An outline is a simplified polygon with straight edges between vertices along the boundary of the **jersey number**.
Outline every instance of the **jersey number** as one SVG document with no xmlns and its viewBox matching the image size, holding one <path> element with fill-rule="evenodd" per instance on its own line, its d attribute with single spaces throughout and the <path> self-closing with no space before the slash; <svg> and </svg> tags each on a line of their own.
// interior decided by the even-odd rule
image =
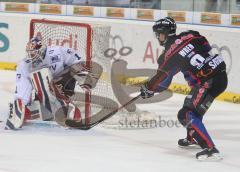
<svg viewBox="0 0 240 172">
<path fill-rule="evenodd" d="M 198 54 L 195 55 L 191 58 L 190 63 L 191 65 L 198 68 L 199 69 L 201 69 L 204 64 L 205 58 Z"/>
<path fill-rule="evenodd" d="M 51 66 L 52 70 L 54 70 L 55 72 L 56 68 L 56 64 Z"/>
</svg>

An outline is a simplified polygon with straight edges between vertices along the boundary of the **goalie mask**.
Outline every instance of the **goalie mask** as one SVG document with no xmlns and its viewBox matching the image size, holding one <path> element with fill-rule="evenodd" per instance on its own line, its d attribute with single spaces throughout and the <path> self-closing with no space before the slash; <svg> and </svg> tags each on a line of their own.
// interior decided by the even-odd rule
<svg viewBox="0 0 240 172">
<path fill-rule="evenodd" d="M 42 42 L 40 37 L 33 37 L 27 44 L 26 49 L 27 55 L 28 57 L 26 58 L 33 60 L 33 61 L 39 59 L 43 59 L 45 55 L 46 50 L 46 46 L 41 44 L 43 43 Z"/>
</svg>

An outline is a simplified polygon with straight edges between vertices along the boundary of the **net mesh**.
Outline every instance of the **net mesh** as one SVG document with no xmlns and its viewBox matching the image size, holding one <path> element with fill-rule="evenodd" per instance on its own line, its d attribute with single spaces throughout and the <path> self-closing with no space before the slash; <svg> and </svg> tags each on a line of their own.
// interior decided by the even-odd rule
<svg viewBox="0 0 240 172">
<path fill-rule="evenodd" d="M 95 88 L 91 90 L 91 93 L 87 93 L 83 91 L 77 84 L 75 90 L 78 94 L 75 94 L 73 99 L 75 103 L 79 106 L 82 114 L 85 114 L 85 121 L 93 122 L 97 120 L 108 113 L 116 109 L 120 105 L 114 95 L 111 83 L 111 59 L 104 57 L 104 52 L 109 48 L 110 28 L 109 26 L 101 25 L 95 25 L 76 23 L 71 23 L 51 21 L 40 21 L 36 20 L 31 22 L 31 26 L 30 37 L 38 35 L 42 37 L 43 44 L 45 44 L 49 46 L 58 45 L 67 47 L 72 48 L 77 51 L 82 58 L 87 61 L 94 62 L 102 66 L 103 72 Z M 108 120 L 103 123 L 103 126 L 108 126 L 108 128 L 119 128 L 119 125 L 122 120 L 130 119 L 131 120 L 137 120 L 145 118 L 147 112 L 141 113 L 139 111 L 132 113 L 127 113 L 126 110 L 122 110 Z M 148 117 L 152 116 L 148 114 Z"/>
</svg>

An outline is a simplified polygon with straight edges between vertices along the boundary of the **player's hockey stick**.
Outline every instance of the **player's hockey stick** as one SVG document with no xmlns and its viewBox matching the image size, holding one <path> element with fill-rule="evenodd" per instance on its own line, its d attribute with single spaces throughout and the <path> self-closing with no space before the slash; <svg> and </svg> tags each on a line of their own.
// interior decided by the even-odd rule
<svg viewBox="0 0 240 172">
<path fill-rule="evenodd" d="M 114 115 L 116 113 L 123 108 L 137 100 L 141 95 L 140 93 L 139 95 L 133 98 L 121 106 L 114 110 L 97 121 L 89 124 L 84 124 L 80 121 L 73 120 L 71 119 L 67 119 L 65 120 L 65 124 L 69 127 L 70 127 L 82 130 L 88 130 L 92 128 L 102 122 Z"/>
</svg>

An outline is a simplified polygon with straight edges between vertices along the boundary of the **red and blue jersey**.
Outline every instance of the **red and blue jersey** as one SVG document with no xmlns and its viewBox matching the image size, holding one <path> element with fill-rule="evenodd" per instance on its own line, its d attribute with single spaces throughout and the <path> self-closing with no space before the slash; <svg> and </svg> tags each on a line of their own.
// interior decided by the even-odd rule
<svg viewBox="0 0 240 172">
<path fill-rule="evenodd" d="M 216 54 L 217 55 L 211 55 L 210 51 L 211 47 L 209 43 L 205 37 L 199 34 L 199 32 L 190 30 L 190 31 L 183 32 L 178 35 L 173 36 L 169 37 L 165 45 L 165 49 L 158 59 L 158 65 L 159 63 L 157 74 L 151 78 L 149 82 L 148 81 L 147 86 L 150 90 L 157 91 L 161 91 L 167 88 L 170 84 L 172 80 L 173 76 L 179 72 L 183 73 L 184 77 L 190 86 L 199 85 L 203 84 L 203 83 L 211 78 L 219 72 L 226 70 L 226 65 L 223 59 L 220 55 Z"/>
</svg>

